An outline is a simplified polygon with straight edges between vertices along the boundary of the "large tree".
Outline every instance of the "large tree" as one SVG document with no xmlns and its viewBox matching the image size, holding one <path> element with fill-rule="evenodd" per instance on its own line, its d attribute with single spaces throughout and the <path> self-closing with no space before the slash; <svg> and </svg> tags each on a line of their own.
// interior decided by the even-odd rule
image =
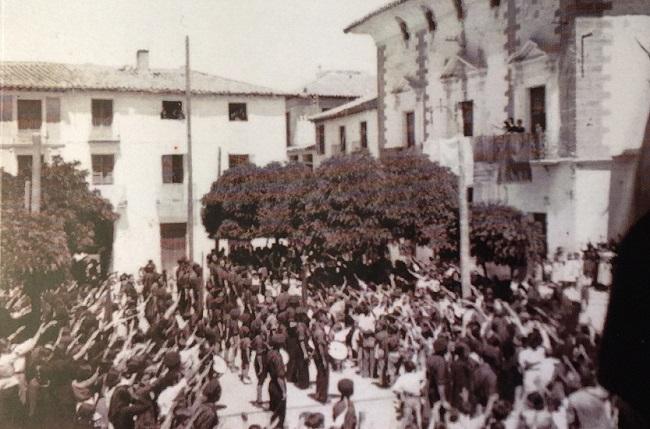
<svg viewBox="0 0 650 429">
<path fill-rule="evenodd" d="M 485 267 L 485 263 L 492 262 L 502 265 L 507 265 L 512 269 L 525 266 L 532 257 L 543 254 L 545 244 L 543 235 L 542 226 L 532 220 L 529 216 L 514 208 L 508 206 L 495 204 L 474 204 L 471 209 L 470 234 L 472 255 L 477 258 L 477 262 Z"/>
<path fill-rule="evenodd" d="M 305 221 L 305 196 L 314 189 L 315 184 L 314 175 L 312 169 L 300 163 L 290 163 L 283 165 L 279 163 L 271 163 L 262 169 L 261 178 L 263 182 L 261 199 L 258 211 L 259 228 L 258 233 L 263 237 L 286 238 L 294 237 Z"/>
<path fill-rule="evenodd" d="M 355 252 L 370 247 L 383 246 L 391 236 L 391 231 L 382 224 L 382 217 L 384 208 L 382 205 L 384 188 L 383 174 L 380 163 L 369 154 L 360 153 L 351 155 L 334 157 L 325 161 L 315 172 L 315 187 L 305 197 L 305 207 L 304 220 L 296 238 L 302 238 L 308 248 L 321 248 L 326 251 L 345 252 Z"/>
<path fill-rule="evenodd" d="M 71 260 L 69 256 L 78 253 L 109 253 L 112 246 L 112 223 L 118 218 L 109 202 L 90 189 L 86 181 L 87 171 L 81 170 L 78 162 L 65 162 L 59 157 L 55 157 L 50 164 L 43 165 L 42 176 L 42 196 L 41 213 L 33 214 L 24 208 L 25 177 L 16 177 L 2 172 L 2 237 L 1 241 L 2 263 L 2 274 L 1 278 L 3 287 L 18 284 L 24 286 L 26 291 L 39 290 L 63 278 L 68 273 Z"/>
<path fill-rule="evenodd" d="M 381 215 L 383 224 L 391 231 L 393 237 L 406 238 L 422 244 L 427 244 L 434 248 L 437 254 L 456 253 L 458 232 L 457 225 L 457 179 L 449 169 L 429 160 L 427 156 L 413 150 L 409 150 L 387 154 L 381 158 L 383 187 L 379 202 L 383 208 Z"/>
<path fill-rule="evenodd" d="M 261 169 L 253 164 L 247 163 L 228 169 L 212 186 L 210 192 L 205 195 L 202 200 L 203 205 L 202 214 L 203 223 L 211 238 L 222 238 L 239 239 L 254 238 L 257 234 L 257 230 L 259 223 L 258 210 L 262 195 L 264 186 Z M 232 234 L 240 235 L 236 237 Z"/>
</svg>

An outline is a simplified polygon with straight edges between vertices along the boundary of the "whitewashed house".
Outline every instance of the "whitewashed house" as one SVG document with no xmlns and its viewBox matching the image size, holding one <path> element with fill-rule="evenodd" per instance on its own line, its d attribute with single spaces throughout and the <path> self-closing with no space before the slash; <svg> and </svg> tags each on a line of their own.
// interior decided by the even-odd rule
<svg viewBox="0 0 650 429">
<path fill-rule="evenodd" d="M 315 79 L 300 86 L 287 99 L 287 149 L 288 159 L 293 162 L 300 162 L 313 167 L 318 166 L 327 156 L 321 144 L 317 144 L 318 136 L 312 117 L 334 110 L 340 111 L 340 107 L 352 103 L 361 98 L 366 99 L 376 93 L 376 77 L 360 71 L 338 70 L 330 70 L 326 71 L 319 71 Z"/>
<path fill-rule="evenodd" d="M 360 151 L 367 151 L 376 157 L 380 156 L 377 135 L 377 96 L 362 97 L 337 107 L 309 117 L 315 126 L 316 152 L 320 162 L 325 159 L 335 155 L 352 153 Z"/>
<path fill-rule="evenodd" d="M 0 64 L 1 113 L 0 122 L 0 167 L 13 174 L 31 165 L 31 135 L 36 131 L 43 136 L 45 161 L 58 154 L 66 160 L 78 160 L 85 169 L 91 171 L 91 186 L 111 201 L 120 216 L 114 227 L 113 270 L 132 272 L 150 259 L 166 268 L 172 267 L 179 256 L 187 254 L 187 150 L 184 69 L 151 69 L 148 51 L 138 51 L 136 67 L 121 67 L 21 62 L 4 62 Z M 194 257 L 198 261 L 215 245 L 206 235 L 200 216 L 200 200 L 221 171 L 246 160 L 262 166 L 270 161 L 286 161 L 285 122 L 285 99 L 282 93 L 266 88 L 193 71 L 191 75 L 192 87 L 193 192 L 194 202 Z"/>
</svg>

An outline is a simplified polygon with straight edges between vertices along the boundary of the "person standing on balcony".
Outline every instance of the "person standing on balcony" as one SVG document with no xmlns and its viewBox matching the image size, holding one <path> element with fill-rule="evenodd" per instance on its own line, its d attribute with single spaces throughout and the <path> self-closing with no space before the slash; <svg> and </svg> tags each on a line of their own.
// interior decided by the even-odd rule
<svg viewBox="0 0 650 429">
<path fill-rule="evenodd" d="M 517 119 L 516 126 L 512 127 L 512 132 L 519 133 L 525 133 L 526 130 L 524 126 L 523 127 L 523 122 L 521 119 Z"/>
</svg>

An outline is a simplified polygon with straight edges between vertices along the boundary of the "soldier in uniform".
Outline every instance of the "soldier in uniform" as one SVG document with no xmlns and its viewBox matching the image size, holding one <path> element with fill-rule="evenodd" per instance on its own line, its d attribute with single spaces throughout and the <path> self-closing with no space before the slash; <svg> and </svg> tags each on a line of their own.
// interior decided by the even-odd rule
<svg viewBox="0 0 650 429">
<path fill-rule="evenodd" d="M 271 427 L 277 420 L 276 428 L 283 428 L 286 415 L 287 392 L 285 374 L 285 366 L 279 350 L 285 342 L 285 336 L 281 334 L 274 334 L 271 339 L 271 345 L 272 349 L 267 353 L 267 363 L 268 373 L 270 377 L 269 390 L 271 418 L 270 423 Z"/>
<path fill-rule="evenodd" d="M 257 379 L 257 395 L 255 404 L 261 407 L 262 401 L 262 391 L 263 385 L 268 374 L 267 362 L 267 345 L 261 334 L 256 336 L 254 340 L 255 356 L 254 366 Z"/>
<path fill-rule="evenodd" d="M 313 358 L 317 370 L 315 399 L 322 403 L 327 403 L 328 399 L 329 373 L 328 346 L 326 333 L 319 327 L 316 327 L 312 336 L 314 347 L 314 353 Z"/>
</svg>

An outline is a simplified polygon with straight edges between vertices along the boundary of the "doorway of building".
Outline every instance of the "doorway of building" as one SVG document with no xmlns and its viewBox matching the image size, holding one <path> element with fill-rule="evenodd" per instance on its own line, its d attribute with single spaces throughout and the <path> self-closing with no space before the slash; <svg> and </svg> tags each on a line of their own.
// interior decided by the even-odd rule
<svg viewBox="0 0 650 429">
<path fill-rule="evenodd" d="M 535 132 L 539 123 L 542 131 L 546 130 L 545 86 L 537 86 L 529 89 L 530 93 L 530 128 L 532 132 Z"/>
<path fill-rule="evenodd" d="M 160 237 L 161 261 L 162 269 L 167 270 L 168 276 L 173 276 L 173 270 L 177 264 L 177 260 L 186 255 L 186 241 L 187 227 L 186 223 L 160 223 Z"/>
</svg>

